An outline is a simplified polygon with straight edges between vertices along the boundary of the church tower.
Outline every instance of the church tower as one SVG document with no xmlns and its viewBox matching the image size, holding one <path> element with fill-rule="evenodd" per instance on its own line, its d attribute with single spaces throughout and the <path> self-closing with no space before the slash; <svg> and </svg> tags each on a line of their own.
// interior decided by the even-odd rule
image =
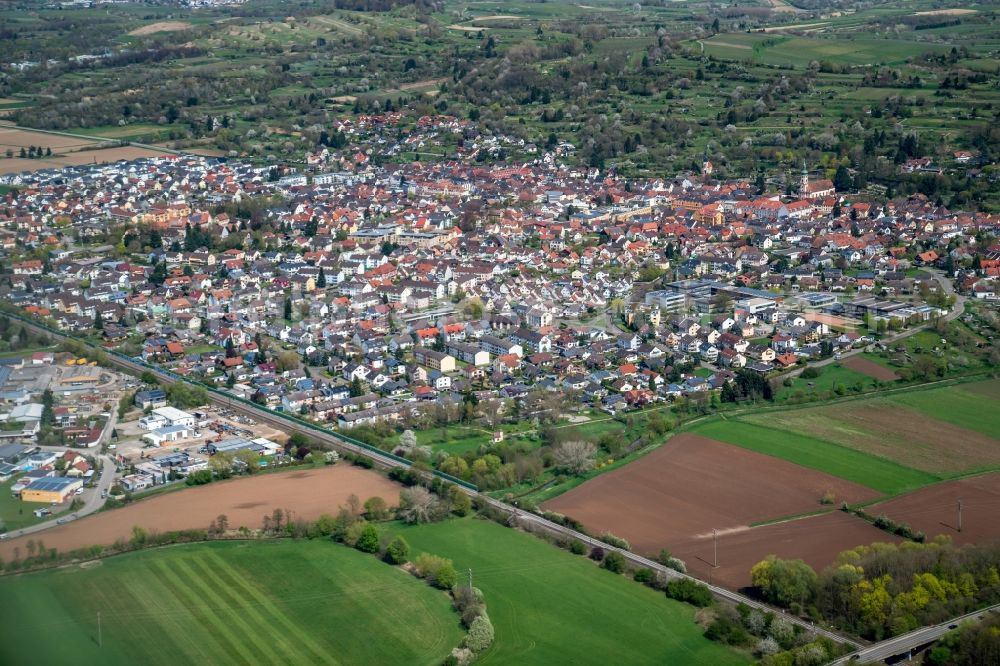
<svg viewBox="0 0 1000 666">
<path fill-rule="evenodd" d="M 802 167 L 800 183 L 800 193 L 803 197 L 808 195 L 809 191 L 809 177 L 808 172 L 804 158 L 802 162 Z"/>
<path fill-rule="evenodd" d="M 703 176 L 710 176 L 712 173 L 714 168 L 712 163 L 709 159 L 708 148 L 707 144 L 703 154 L 702 173 Z"/>
</svg>

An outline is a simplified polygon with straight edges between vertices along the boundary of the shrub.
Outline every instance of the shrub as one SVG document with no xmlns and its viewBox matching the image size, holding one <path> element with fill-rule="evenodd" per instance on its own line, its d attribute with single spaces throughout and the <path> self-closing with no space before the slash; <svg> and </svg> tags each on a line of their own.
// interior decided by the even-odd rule
<svg viewBox="0 0 1000 666">
<path fill-rule="evenodd" d="M 450 560 L 447 560 L 435 573 L 433 582 L 436 587 L 447 590 L 451 589 L 457 582 L 458 578 L 456 569 Z"/>
<path fill-rule="evenodd" d="M 893 526 L 893 522 L 884 514 L 881 514 L 875 518 L 873 522 L 874 526 L 883 529 L 889 529 Z"/>
<path fill-rule="evenodd" d="M 586 547 L 584 543 L 579 540 L 575 540 L 570 543 L 569 549 L 571 553 L 578 555 L 584 555 L 586 552 Z"/>
<path fill-rule="evenodd" d="M 606 532 L 599 538 L 603 541 L 608 544 L 624 550 L 631 550 L 631 544 L 626 540 L 616 536 L 610 532 Z"/>
<path fill-rule="evenodd" d="M 374 496 L 364 502 L 364 507 L 367 519 L 375 521 L 383 520 L 389 517 L 389 508 L 386 502 L 382 497 Z"/>
<path fill-rule="evenodd" d="M 362 520 L 357 520 L 347 525 L 340 538 L 342 542 L 351 547 L 355 547 L 360 539 L 367 524 Z M 335 531 L 335 535 L 339 533 L 339 531 Z"/>
<path fill-rule="evenodd" d="M 823 495 L 820 501 L 822 505 L 830 505 L 834 504 L 835 500 L 835 494 L 831 491 L 826 491 Z"/>
<path fill-rule="evenodd" d="M 626 565 L 625 559 L 623 555 L 616 551 L 610 551 L 604 558 L 602 565 L 604 568 L 614 573 L 621 573 L 625 571 Z"/>
<path fill-rule="evenodd" d="M 211 470 L 200 470 L 190 473 L 185 479 L 185 484 L 189 486 L 202 485 L 212 482 L 213 478 Z"/>
<path fill-rule="evenodd" d="M 820 371 L 818 368 L 809 366 L 805 368 L 801 373 L 800 377 L 803 379 L 814 379 L 820 376 Z"/>
<path fill-rule="evenodd" d="M 738 623 L 733 619 L 725 615 L 721 615 L 713 621 L 704 634 L 706 638 L 729 645 L 745 645 L 752 640 L 751 635 Z"/>
<path fill-rule="evenodd" d="M 494 629 L 487 615 L 483 614 L 476 618 L 472 623 L 465 639 L 465 646 L 478 655 L 489 648 L 494 639 Z"/>
<path fill-rule="evenodd" d="M 467 627 L 471 627 L 474 620 L 481 615 L 485 615 L 485 608 L 481 591 L 467 585 L 457 585 L 452 590 L 452 594 L 455 606 L 459 611 L 462 617 L 463 624 Z"/>
<path fill-rule="evenodd" d="M 643 584 L 648 584 L 655 580 L 655 573 L 652 569 L 646 568 L 637 569 L 633 575 L 634 580 Z"/>
<path fill-rule="evenodd" d="M 374 462 L 372 459 L 365 456 L 357 456 L 352 462 L 353 465 L 361 467 L 368 469 L 372 469 L 374 466 Z"/>
<path fill-rule="evenodd" d="M 426 579 L 432 584 L 442 589 L 450 589 L 457 583 L 457 573 L 451 560 L 422 552 L 413 562 L 416 571 L 419 576 Z"/>
<path fill-rule="evenodd" d="M 409 553 L 409 545 L 402 536 L 395 536 L 386 548 L 385 559 L 388 563 L 396 565 L 402 564 L 407 561 Z"/>
<path fill-rule="evenodd" d="M 705 607 L 710 605 L 712 601 L 712 597 L 711 592 L 708 587 L 693 580 L 684 578 L 685 579 L 676 579 L 669 582 L 666 588 L 666 595 L 671 598 L 681 601 L 687 602 L 699 607 Z"/>
<path fill-rule="evenodd" d="M 379 529 L 374 525 L 369 523 L 364 526 L 356 543 L 355 547 L 362 552 L 373 553 L 377 552 L 379 548 Z"/>
<path fill-rule="evenodd" d="M 596 546 L 591 549 L 590 554 L 590 559 L 600 562 L 604 559 L 605 553 L 604 549 L 599 546 Z"/>
<path fill-rule="evenodd" d="M 912 531 L 908 524 L 904 523 L 901 523 L 895 526 L 894 532 L 901 537 L 909 539 L 913 537 Z"/>
</svg>

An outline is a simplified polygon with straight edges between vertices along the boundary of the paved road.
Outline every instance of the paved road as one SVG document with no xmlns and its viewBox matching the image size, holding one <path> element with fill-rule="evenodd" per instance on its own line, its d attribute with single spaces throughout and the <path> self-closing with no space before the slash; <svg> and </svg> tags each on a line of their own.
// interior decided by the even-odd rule
<svg viewBox="0 0 1000 666">
<path fill-rule="evenodd" d="M 954 618 L 940 624 L 915 630 L 915 631 L 865 647 L 836 661 L 832 662 L 832 666 L 851 663 L 858 663 L 879 662 L 900 655 L 908 655 L 911 651 L 922 647 L 939 639 L 945 634 L 962 622 L 972 620 L 977 621 L 992 613 L 1000 612 L 1000 603 L 985 609 Z"/>
<path fill-rule="evenodd" d="M 213 392 L 208 392 L 210 402 L 242 413 L 275 426 L 286 432 L 299 432 L 312 438 L 344 450 L 370 458 L 382 468 L 409 468 L 409 463 L 359 446 L 330 431 L 314 429 L 305 424 L 290 420 L 262 407 L 233 400 Z M 525 524 L 602 548 L 606 551 L 616 551 L 633 564 L 658 571 L 671 578 L 686 578 L 703 582 L 691 576 L 674 571 L 631 552 L 610 546 L 591 537 L 499 501 L 465 486 L 458 486 L 471 497 L 486 502 L 499 511 L 515 516 Z M 771 607 L 745 596 L 710 584 L 709 589 L 718 598 L 767 610 L 784 616 L 791 622 L 807 630 L 839 642 L 853 644 L 853 640 Z M 136 375 L 151 369 L 136 362 L 108 354 L 108 362 Z M 186 381 L 153 369 L 164 384 Z M 22 320 L 27 326 L 33 326 L 30 321 Z M 45 331 L 51 336 L 60 335 L 50 331 Z"/>
<path fill-rule="evenodd" d="M 955 297 L 955 302 L 949 313 L 942 318 L 946 321 L 951 321 L 961 316 L 964 312 L 966 297 L 956 293 L 951 282 L 942 272 L 935 269 L 926 269 L 940 285 L 946 295 Z M 858 355 L 864 352 L 865 348 L 859 348 L 840 353 L 840 358 L 832 357 L 816 361 L 809 362 L 806 366 L 800 367 L 782 376 L 787 377 L 794 377 L 799 375 L 805 367 L 822 367 L 833 363 L 840 362 L 849 357 Z M 934 325 L 933 321 L 898 332 L 892 335 L 882 337 L 879 342 L 886 345 L 911 336 Z"/>
<path fill-rule="evenodd" d="M 99 453 L 95 455 L 99 466 L 97 482 L 93 488 L 86 488 L 80 498 L 85 505 L 73 512 L 63 512 L 54 516 L 52 520 L 40 523 L 15 531 L 9 532 L 5 538 L 14 538 L 31 535 L 54 527 L 67 520 L 74 520 L 98 511 L 103 506 L 105 501 L 102 495 L 109 491 L 114 481 L 116 465 L 110 456 Z M 117 409 L 113 409 L 95 451 L 110 441 L 111 435 L 117 424 Z M 40 446 L 44 450 L 60 452 L 66 451 L 66 447 L 52 447 Z M 82 449 L 68 449 L 72 450 L 87 451 Z"/>
</svg>

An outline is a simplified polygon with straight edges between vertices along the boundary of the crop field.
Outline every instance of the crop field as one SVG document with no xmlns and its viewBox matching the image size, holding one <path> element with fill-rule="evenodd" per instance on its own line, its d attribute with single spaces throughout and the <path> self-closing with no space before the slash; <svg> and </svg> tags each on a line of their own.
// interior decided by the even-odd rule
<svg viewBox="0 0 1000 666">
<path fill-rule="evenodd" d="M 76 567 L 0 579 L 0 662 L 8 664 L 181 664 L 438 664 L 462 638 L 462 629 L 446 595 L 404 572 L 367 555 L 326 541 L 221 542 L 180 546 L 123 555 L 97 562 L 94 566 Z"/>
<path fill-rule="evenodd" d="M 944 476 L 1000 466 L 1000 410 L 987 408 L 985 403 L 996 402 L 963 392 L 959 387 L 945 387 L 865 400 L 740 417 L 742 422 L 828 442 L 932 474 Z"/>
<path fill-rule="evenodd" d="M 750 416 L 745 420 L 714 421 L 692 428 L 693 433 L 737 445 L 761 453 L 785 460 L 866 486 L 885 494 L 896 494 L 915 489 L 939 480 L 937 475 L 906 467 L 898 463 L 816 437 L 749 422 Z M 773 426 L 771 418 L 777 416 L 777 412 L 759 420 Z"/>
<path fill-rule="evenodd" d="M 1000 436 L 1000 380 L 987 380 L 985 381 L 963 384 L 943 389 L 910 392 L 896 395 L 891 398 L 892 402 L 909 407 L 929 417 L 956 425 L 995 438 Z"/>
<path fill-rule="evenodd" d="M 697 435 L 682 433 L 637 462 L 599 476 L 543 505 L 544 509 L 562 513 L 580 521 L 596 534 L 608 531 L 628 539 L 636 552 L 655 555 L 662 548 L 673 549 L 681 540 L 711 537 L 712 528 L 722 531 L 743 529 L 755 522 L 822 510 L 821 498 L 829 492 L 834 501 L 863 502 L 880 496 L 877 491 L 810 469 Z"/>
<path fill-rule="evenodd" d="M 754 33 L 731 33 L 704 40 L 705 53 L 723 58 L 741 60 L 750 60 L 763 64 L 805 66 L 811 62 L 824 60 L 837 63 L 853 65 L 886 64 L 901 64 L 909 57 L 924 53 L 945 51 L 943 45 L 918 43 L 914 41 L 860 38 L 840 39 L 813 37 L 799 37 Z"/>
<path fill-rule="evenodd" d="M 411 545 L 411 552 L 429 552 L 451 558 L 461 573 L 471 568 L 474 585 L 483 591 L 496 636 L 494 644 L 479 663 L 490 664 L 620 663 L 625 664 L 701 664 L 724 665 L 749 663 L 750 659 L 703 637 L 692 607 L 666 599 L 664 595 L 598 568 L 592 561 L 560 550 L 536 538 L 486 521 L 468 519 L 403 528 L 401 532 Z"/>
<path fill-rule="evenodd" d="M 753 565 L 772 554 L 787 559 L 802 559 L 818 571 L 831 564 L 839 552 L 864 544 L 879 542 L 897 542 L 901 539 L 876 528 L 860 518 L 840 511 L 832 511 L 824 514 L 718 534 L 718 567 L 714 566 L 715 561 L 715 544 L 711 534 L 677 543 L 670 551 L 683 560 L 692 575 L 737 590 L 750 585 L 750 571 Z"/>
<path fill-rule="evenodd" d="M 844 360 L 842 365 L 847 368 L 871 378 L 881 381 L 894 381 L 898 379 L 898 375 L 890 369 L 876 363 L 865 357 L 860 355 L 856 355 Z"/>
<path fill-rule="evenodd" d="M 884 514 L 897 523 L 906 523 L 915 531 L 922 531 L 929 537 L 940 534 L 948 535 L 957 544 L 992 542 L 1000 539 L 1000 473 L 991 473 L 941 483 L 865 508 L 870 515 Z M 962 503 L 962 530 L 958 530 L 958 502 Z"/>
<path fill-rule="evenodd" d="M 129 540 L 134 525 L 160 532 L 190 528 L 204 529 L 222 513 L 227 516 L 232 527 L 260 528 L 264 515 L 270 515 L 275 508 L 291 512 L 295 518 L 313 520 L 323 513 L 334 515 L 353 493 L 363 501 L 373 496 L 379 496 L 392 506 L 397 503 L 400 486 L 372 471 L 344 464 L 336 466 L 274 473 L 213 483 L 138 501 L 119 509 L 104 511 L 45 531 L 36 537 L 43 541 L 46 547 L 66 551 L 86 546 L 111 544 L 119 538 Z M 0 541 L 0 557 L 9 560 L 17 553 L 26 556 L 25 537 Z"/>
<path fill-rule="evenodd" d="M 133 159 L 163 155 L 168 153 L 132 146 L 117 146 L 98 148 L 99 140 L 31 131 L 0 125 L 0 175 L 49 168 L 54 168 L 95 163 L 105 163 L 125 159 Z M 52 155 L 35 158 L 20 158 L 20 150 L 32 147 L 52 150 Z"/>
</svg>

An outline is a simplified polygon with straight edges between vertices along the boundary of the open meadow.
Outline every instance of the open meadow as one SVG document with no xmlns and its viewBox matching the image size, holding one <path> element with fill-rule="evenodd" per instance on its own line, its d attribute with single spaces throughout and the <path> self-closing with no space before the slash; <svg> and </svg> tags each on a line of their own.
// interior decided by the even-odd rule
<svg viewBox="0 0 1000 666">
<path fill-rule="evenodd" d="M 495 632 L 495 642 L 479 663 L 531 665 L 565 663 L 682 664 L 728 665 L 748 663 L 750 659 L 702 636 L 702 628 L 695 623 L 695 608 L 666 598 L 663 594 L 602 569 L 587 558 L 572 555 L 534 537 L 493 523 L 474 518 L 397 529 L 409 542 L 413 553 L 427 552 L 451 558 L 459 572 L 472 571 L 474 585 L 483 591 Z"/>
<path fill-rule="evenodd" d="M 332 665 L 341 664 L 438 664 L 462 640 L 463 630 L 446 594 L 366 554 L 326 541 L 219 542 L 169 547 L 118 556 L 85 565 L 0 579 L 0 663 L 147 665 L 202 664 Z"/>
</svg>

